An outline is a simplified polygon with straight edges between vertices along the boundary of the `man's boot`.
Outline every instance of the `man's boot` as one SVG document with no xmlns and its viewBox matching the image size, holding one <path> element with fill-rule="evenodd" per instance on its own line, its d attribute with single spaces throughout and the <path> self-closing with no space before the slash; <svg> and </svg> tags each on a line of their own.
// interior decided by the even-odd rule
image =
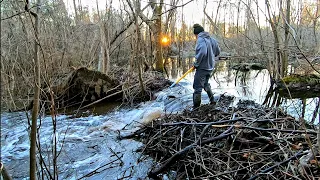
<svg viewBox="0 0 320 180">
<path fill-rule="evenodd" d="M 208 87 L 204 89 L 206 91 L 210 101 L 210 105 L 211 104 L 215 105 L 216 103 L 214 100 L 214 95 L 210 87 Z"/>
<path fill-rule="evenodd" d="M 194 104 L 193 108 L 195 109 L 199 107 L 200 107 L 201 101 L 201 94 L 195 94 L 194 92 L 193 97 L 193 106 Z"/>
</svg>

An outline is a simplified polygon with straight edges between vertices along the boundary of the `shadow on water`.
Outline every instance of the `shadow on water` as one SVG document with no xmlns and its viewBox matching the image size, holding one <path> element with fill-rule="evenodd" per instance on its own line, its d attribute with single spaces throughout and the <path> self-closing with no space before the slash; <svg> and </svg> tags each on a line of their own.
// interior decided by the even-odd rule
<svg viewBox="0 0 320 180">
<path fill-rule="evenodd" d="M 232 67 L 239 62 L 231 60 L 222 60 L 216 61 L 214 73 L 213 74 L 209 81 L 212 89 L 214 93 L 226 93 L 236 97 L 235 105 L 240 99 L 245 100 L 252 100 L 257 103 L 262 104 L 268 107 L 280 107 L 296 118 L 303 118 L 313 123 L 319 123 L 320 121 L 319 111 L 320 99 L 319 94 L 315 94 L 303 92 L 295 93 L 290 96 L 286 93 L 282 93 L 276 92 L 274 87 L 270 80 L 270 75 L 267 69 L 255 70 L 244 70 L 246 71 L 233 70 Z M 165 66 L 168 78 L 173 81 L 177 79 L 189 69 L 193 65 L 194 58 L 187 58 L 179 62 L 176 57 L 167 59 Z M 194 71 L 186 76 L 184 81 L 188 82 L 188 88 L 192 89 Z"/>
</svg>

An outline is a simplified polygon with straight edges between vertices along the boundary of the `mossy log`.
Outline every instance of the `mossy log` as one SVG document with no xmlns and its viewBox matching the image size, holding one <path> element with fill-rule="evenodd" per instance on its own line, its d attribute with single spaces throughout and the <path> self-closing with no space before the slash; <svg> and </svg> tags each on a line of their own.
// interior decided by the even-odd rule
<svg viewBox="0 0 320 180">
<path fill-rule="evenodd" d="M 297 74 L 293 74 L 283 78 L 276 83 L 277 87 L 276 89 L 279 91 L 280 95 L 286 96 L 290 96 L 293 98 L 298 98 L 296 97 L 303 98 L 320 97 L 320 76 L 315 74 L 301 75 Z"/>
</svg>

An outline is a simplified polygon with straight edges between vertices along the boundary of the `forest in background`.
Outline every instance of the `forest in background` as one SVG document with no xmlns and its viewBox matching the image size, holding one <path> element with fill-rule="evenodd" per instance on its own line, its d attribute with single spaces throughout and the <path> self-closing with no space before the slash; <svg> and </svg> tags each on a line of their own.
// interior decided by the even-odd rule
<svg viewBox="0 0 320 180">
<path fill-rule="evenodd" d="M 148 69 L 163 72 L 164 59 L 170 56 L 176 56 L 180 59 L 187 56 L 192 56 L 195 43 L 195 39 L 188 14 L 184 9 L 191 4 L 201 4 L 203 18 L 194 20 L 194 22 L 202 24 L 219 42 L 224 55 L 244 60 L 253 59 L 265 62 L 273 78 L 278 79 L 285 76 L 287 72 L 288 61 L 297 61 L 296 66 L 304 63 L 303 73 L 319 72 L 315 66 L 319 59 L 320 48 L 319 43 L 319 19 L 320 5 L 319 0 L 307 1 L 279 0 L 270 2 L 266 0 L 263 5 L 257 0 L 221 0 L 217 1 L 177 0 L 152 0 L 148 1 L 122 0 L 117 2 L 110 0 L 106 0 L 105 7 L 99 7 L 98 1 L 92 1 L 93 11 L 82 5 L 81 0 L 73 0 L 71 9 L 67 7 L 66 2 L 61 0 L 16 1 L 7 0 L 1 2 L 1 98 L 3 110 L 14 110 L 27 106 L 35 93 L 36 66 L 38 61 L 41 88 L 55 85 L 67 74 L 75 68 L 84 67 L 94 70 L 98 70 L 111 76 L 120 69 L 129 73 L 142 75 Z M 170 46 L 161 45 L 161 40 L 166 35 L 170 41 Z"/>
</svg>

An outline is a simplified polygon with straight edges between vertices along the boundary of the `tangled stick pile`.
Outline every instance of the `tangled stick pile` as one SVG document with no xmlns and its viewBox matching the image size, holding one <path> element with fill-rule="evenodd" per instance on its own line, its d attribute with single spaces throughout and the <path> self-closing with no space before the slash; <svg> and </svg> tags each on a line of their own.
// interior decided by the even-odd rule
<svg viewBox="0 0 320 180">
<path fill-rule="evenodd" d="M 155 178 L 164 173 L 173 174 L 175 179 L 254 179 L 258 178 L 267 179 L 313 179 L 320 176 L 318 160 L 320 160 L 317 143 L 317 132 L 314 127 L 309 125 L 303 120 L 297 120 L 278 109 L 274 108 L 265 108 L 251 101 L 240 101 L 236 108 L 224 108 L 230 105 L 232 98 L 224 95 L 216 106 L 210 105 L 204 105 L 196 110 L 185 110 L 182 114 L 174 115 L 168 115 L 149 124 L 145 127 L 134 134 L 141 141 L 146 145 L 140 150 L 145 154 L 149 155 L 155 159 L 159 164 L 150 171 L 149 176 Z"/>
</svg>

